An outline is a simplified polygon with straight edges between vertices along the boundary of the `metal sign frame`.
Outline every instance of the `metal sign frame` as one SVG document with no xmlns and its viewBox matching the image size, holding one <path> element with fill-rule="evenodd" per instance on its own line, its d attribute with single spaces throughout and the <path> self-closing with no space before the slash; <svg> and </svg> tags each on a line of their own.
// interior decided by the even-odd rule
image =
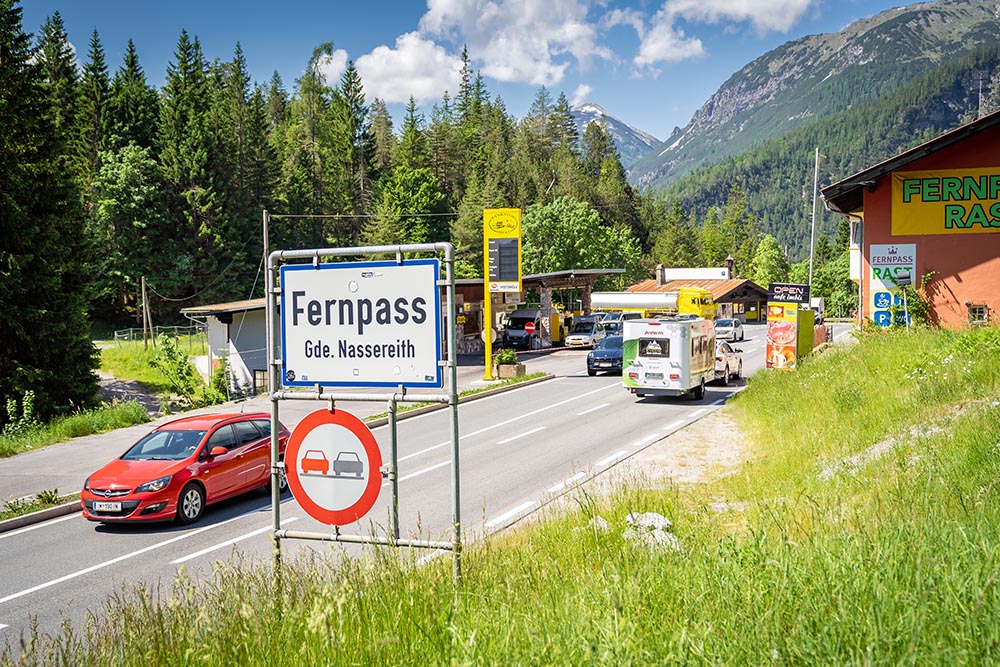
<svg viewBox="0 0 1000 667">
<path fill-rule="evenodd" d="M 456 340 L 456 306 L 453 246 L 448 243 L 271 251 L 267 257 L 266 287 L 267 347 L 271 413 L 272 534 L 276 566 L 281 563 L 281 539 L 299 539 L 424 548 L 451 551 L 453 555 L 453 571 L 456 581 L 460 578 L 462 542 L 460 508 L 460 475 Z M 282 388 L 281 320 L 278 310 L 283 288 L 277 284 L 282 263 L 292 260 L 309 260 L 317 267 L 324 258 L 394 255 L 396 264 L 405 264 L 405 253 L 431 253 L 444 256 L 445 276 L 436 281 L 437 288 L 446 288 L 446 359 L 438 363 L 447 370 L 447 385 L 441 393 L 412 393 L 399 384 L 392 393 L 356 393 L 326 390 L 318 383 L 312 391 L 287 391 Z M 279 459 L 278 427 L 281 402 L 286 400 L 327 401 L 332 412 L 337 401 L 386 401 L 388 408 L 390 432 L 389 462 L 382 467 L 382 476 L 390 481 L 391 494 L 389 535 L 344 535 L 336 525 L 331 533 L 286 530 L 281 528 L 280 493 L 280 475 L 284 473 L 284 462 Z M 452 473 L 452 520 L 453 536 L 451 542 L 401 538 L 399 528 L 398 496 L 397 407 L 399 402 L 429 402 L 447 404 L 451 409 Z M 439 307 L 434 316 L 441 317 Z"/>
</svg>

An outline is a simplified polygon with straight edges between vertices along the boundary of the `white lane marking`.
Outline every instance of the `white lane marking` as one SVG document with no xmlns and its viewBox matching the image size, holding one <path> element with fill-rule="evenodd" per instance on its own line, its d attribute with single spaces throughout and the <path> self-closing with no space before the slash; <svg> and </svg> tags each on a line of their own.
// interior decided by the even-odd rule
<svg viewBox="0 0 1000 667">
<path fill-rule="evenodd" d="M 537 502 L 533 500 L 523 503 L 503 514 L 485 523 L 485 527 L 488 529 L 504 523 L 510 519 L 535 506 Z"/>
<path fill-rule="evenodd" d="M 8 625 L 4 624 L 0 624 L 0 630 L 4 629 L 5 628 L 9 627 Z"/>
<path fill-rule="evenodd" d="M 619 450 L 619 451 L 600 461 L 595 464 L 598 467 L 603 467 L 625 456 L 628 453 L 624 450 Z"/>
<path fill-rule="evenodd" d="M 244 540 L 264 533 L 273 530 L 273 526 L 268 526 L 209 547 L 183 557 L 173 560 L 170 564 L 175 565 L 183 563 L 211 552 L 237 543 Z M 299 519 L 296 517 L 291 517 L 281 522 L 284 524 L 291 523 Z"/>
<path fill-rule="evenodd" d="M 448 459 L 442 462 L 405 476 L 398 478 L 397 482 L 408 480 L 436 469 L 449 465 L 452 459 Z M 383 487 L 387 486 L 391 483 L 388 481 L 383 483 Z"/>
<path fill-rule="evenodd" d="M 553 486 L 548 489 L 548 493 L 556 493 L 562 491 L 562 490 L 571 486 L 576 482 L 586 477 L 586 473 L 582 472 L 579 472 L 574 475 Z"/>
<path fill-rule="evenodd" d="M 711 403 L 712 406 L 723 405 L 726 401 L 726 399 L 719 399 Z"/>
<path fill-rule="evenodd" d="M 696 410 L 689 415 L 689 418 L 697 417 L 698 416 L 705 412 L 706 412 L 706 408 L 702 408 L 697 410 Z"/>
<path fill-rule="evenodd" d="M 595 411 L 606 407 L 610 405 L 610 403 L 603 403 L 599 405 L 575 414 L 578 416 L 582 416 Z"/>
<path fill-rule="evenodd" d="M 540 413 L 550 409 L 555 408 L 587 396 L 610 389 L 620 387 L 619 383 L 610 385 L 590 391 L 572 398 L 567 399 L 509 419 L 460 436 L 460 440 L 466 439 L 509 424 Z M 449 440 L 429 447 L 414 453 L 399 458 L 398 461 L 400 462 L 452 444 L 452 440 Z"/>
<path fill-rule="evenodd" d="M 500 441 L 496 444 L 505 444 L 533 434 L 545 429 L 545 426 L 541 426 L 534 429 L 530 430 Z"/>
<path fill-rule="evenodd" d="M 93 572 L 185 539 L 217 527 L 243 518 L 259 511 L 253 510 L 221 522 L 203 527 L 177 536 L 168 540 L 148 546 L 138 550 L 83 569 L 7 596 L 0 599 L 1 604 Z"/>
<path fill-rule="evenodd" d="M 671 431 L 681 426 L 686 422 L 683 420 L 677 420 L 664 428 L 664 430 Z"/>
<path fill-rule="evenodd" d="M 64 521 L 81 518 L 80 513 L 74 511 L 74 513 L 61 517 L 23 528 L 7 532 L 0 534 L 0 539 L 22 534 L 27 532 L 59 523 Z"/>
<path fill-rule="evenodd" d="M 661 437 L 659 433 L 653 433 L 641 439 L 633 444 L 632 447 L 637 449 L 642 447 L 651 442 Z"/>
</svg>

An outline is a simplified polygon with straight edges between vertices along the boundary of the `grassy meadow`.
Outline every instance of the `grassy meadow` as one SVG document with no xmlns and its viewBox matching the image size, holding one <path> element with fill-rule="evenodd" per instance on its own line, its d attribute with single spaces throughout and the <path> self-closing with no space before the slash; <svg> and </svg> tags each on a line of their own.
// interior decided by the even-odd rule
<svg viewBox="0 0 1000 667">
<path fill-rule="evenodd" d="M 871 333 L 808 358 L 796 372 L 760 372 L 728 407 L 751 446 L 751 457 L 736 473 L 696 486 L 625 484 L 605 498 L 578 491 L 572 509 L 549 512 L 543 519 L 465 549 L 462 587 L 455 591 L 448 556 L 419 566 L 387 549 L 370 549 L 366 558 L 347 562 L 319 558 L 288 562 L 275 574 L 268 565 L 218 564 L 211 582 L 192 582 L 185 573 L 161 590 L 125 589 L 83 628 L 12 642 L 0 664 L 123 666 L 233 665 L 271 667 L 307 665 L 970 665 L 1000 663 L 1000 366 L 1000 329 L 978 329 L 960 333 L 929 331 Z M 660 512 L 671 519 L 679 548 L 650 549 L 623 539 L 625 516 L 633 512 Z M 599 516 L 609 523 L 606 531 L 591 519 Z"/>
</svg>

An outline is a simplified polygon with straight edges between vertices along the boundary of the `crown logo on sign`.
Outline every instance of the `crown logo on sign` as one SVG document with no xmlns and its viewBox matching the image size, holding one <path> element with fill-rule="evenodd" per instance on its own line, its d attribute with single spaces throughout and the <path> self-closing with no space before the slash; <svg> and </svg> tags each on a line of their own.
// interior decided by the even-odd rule
<svg viewBox="0 0 1000 667">
<path fill-rule="evenodd" d="M 887 250 L 889 255 L 893 255 L 897 254 L 898 251 L 896 247 L 891 247 Z"/>
</svg>

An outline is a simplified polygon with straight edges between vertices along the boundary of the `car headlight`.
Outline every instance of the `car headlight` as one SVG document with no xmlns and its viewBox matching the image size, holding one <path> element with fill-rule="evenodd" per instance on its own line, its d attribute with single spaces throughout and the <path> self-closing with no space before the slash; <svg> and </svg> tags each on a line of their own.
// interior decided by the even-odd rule
<svg viewBox="0 0 1000 667">
<path fill-rule="evenodd" d="M 165 476 L 143 484 L 136 488 L 135 493 L 152 492 L 160 491 L 168 485 L 171 480 L 172 476 Z"/>
<path fill-rule="evenodd" d="M 591 353 L 588 353 L 588 361 L 592 361 L 594 359 L 594 355 L 591 351 Z"/>
<path fill-rule="evenodd" d="M 86 478 L 83 486 L 83 490 L 85 490 L 85 491 L 90 489 L 89 478 L 90 477 Z"/>
</svg>

